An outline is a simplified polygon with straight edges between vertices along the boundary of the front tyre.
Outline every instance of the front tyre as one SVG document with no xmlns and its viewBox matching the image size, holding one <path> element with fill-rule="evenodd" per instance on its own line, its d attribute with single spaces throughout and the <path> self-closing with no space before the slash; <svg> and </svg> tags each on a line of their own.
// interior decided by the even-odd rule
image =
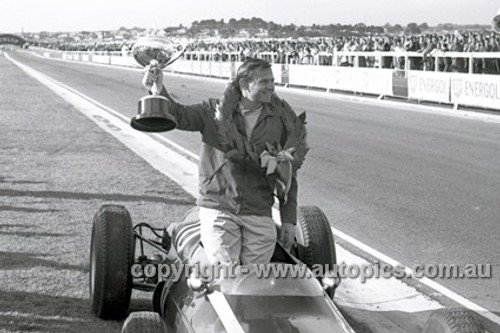
<svg viewBox="0 0 500 333">
<path fill-rule="evenodd" d="M 298 210 L 297 233 L 299 233 L 305 244 L 301 244 L 297 243 L 297 249 L 298 259 L 305 264 L 314 272 L 316 271 L 315 266 L 320 265 L 322 274 L 324 274 L 335 269 L 337 262 L 334 238 L 329 221 L 326 216 L 318 206 L 299 206 Z M 333 298 L 334 294 L 334 288 L 329 292 L 329 296 Z"/>
<path fill-rule="evenodd" d="M 132 281 L 131 269 L 134 259 L 134 241 L 132 221 L 129 213 L 125 207 L 118 205 L 102 205 L 93 218 L 93 223 L 91 241 L 90 272 L 90 299 L 92 312 L 101 319 L 121 319 L 126 316 L 131 299 Z"/>
<path fill-rule="evenodd" d="M 154 312 L 143 311 L 141 312 L 135 312 L 131 313 L 127 319 L 126 319 L 122 328 L 122 333 L 167 333 L 167 329 L 164 322 L 158 313 Z"/>
</svg>

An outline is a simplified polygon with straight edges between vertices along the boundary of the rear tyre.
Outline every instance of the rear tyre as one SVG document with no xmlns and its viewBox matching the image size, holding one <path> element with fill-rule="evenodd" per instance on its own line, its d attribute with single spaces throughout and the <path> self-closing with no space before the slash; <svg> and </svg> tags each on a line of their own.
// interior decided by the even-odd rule
<svg viewBox="0 0 500 333">
<path fill-rule="evenodd" d="M 132 223 L 130 215 L 125 207 L 118 205 L 102 205 L 94 216 L 93 223 L 91 241 L 90 272 L 90 299 L 92 312 L 98 317 L 104 319 L 121 319 L 126 316 L 131 299 L 132 281 L 131 269 L 134 258 L 134 240 Z"/>
<path fill-rule="evenodd" d="M 125 321 L 121 333 L 167 333 L 167 329 L 164 322 L 158 313 L 154 312 L 145 311 L 143 312 L 135 312 L 131 313 Z"/>
<path fill-rule="evenodd" d="M 309 267 L 313 272 L 317 271 L 316 265 L 321 265 L 323 274 L 333 270 L 337 263 L 336 258 L 336 254 L 334 238 L 329 221 L 324 213 L 316 206 L 299 206 L 298 211 L 298 216 L 297 227 L 303 238 L 305 245 L 297 244 L 297 249 L 298 259 Z M 332 289 L 328 292 L 333 299 L 335 290 Z"/>
<path fill-rule="evenodd" d="M 485 331 L 475 316 L 470 311 L 459 308 L 454 309 L 442 309 L 433 312 L 424 326 L 423 333 L 484 333 Z"/>
</svg>

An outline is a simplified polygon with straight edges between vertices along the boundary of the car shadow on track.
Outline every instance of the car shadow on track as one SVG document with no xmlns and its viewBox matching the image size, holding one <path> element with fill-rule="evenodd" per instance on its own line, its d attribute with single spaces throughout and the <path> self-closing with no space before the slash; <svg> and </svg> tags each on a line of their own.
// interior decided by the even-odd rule
<svg viewBox="0 0 500 333">
<path fill-rule="evenodd" d="M 12 206 L 13 205 L 8 206 L 4 205 L 0 207 L 0 211 L 8 211 L 24 213 L 50 213 L 59 212 L 59 210 L 55 209 L 42 209 L 26 207 Z"/>
<path fill-rule="evenodd" d="M 0 231 L 0 235 L 14 236 L 25 237 L 61 237 L 65 236 L 65 234 L 59 233 L 45 232 L 41 232 L 21 231 Z"/>
<path fill-rule="evenodd" d="M 114 331 L 118 332 L 120 328 L 120 323 L 111 321 L 104 321 L 94 318 L 90 312 L 89 307 L 89 300 L 69 297 L 64 297 L 24 292 L 12 292 L 0 291 L 0 325 L 5 331 L 10 332 L 20 331 L 63 332 L 110 332 Z"/>
<path fill-rule="evenodd" d="M 0 183 L 10 184 L 17 185 L 23 184 L 23 185 L 27 184 L 32 185 L 41 184 L 45 184 L 48 183 L 44 181 L 40 181 L 22 180 L 10 180 L 9 177 L 0 176 Z"/>
<path fill-rule="evenodd" d="M 0 270 L 11 270 L 23 268 L 42 267 L 47 267 L 59 270 L 75 270 L 85 272 L 89 272 L 89 268 L 88 265 L 75 265 L 49 260 L 42 258 L 48 256 L 48 254 L 44 253 L 11 252 L 0 251 Z"/>
<path fill-rule="evenodd" d="M 193 206 L 195 202 L 194 200 L 176 199 L 172 199 L 160 196 L 135 195 L 117 194 L 111 193 L 107 194 L 97 193 L 73 192 L 63 191 L 44 191 L 22 190 L 0 189 L 0 196 L 11 197 L 24 197 L 47 198 L 65 199 L 88 200 L 111 201 L 136 202 L 164 203 L 172 205 L 180 205 Z"/>
<path fill-rule="evenodd" d="M 0 291 L 0 327 L 2 332 L 66 332 L 80 333 L 95 332 L 120 332 L 123 321 L 105 320 L 98 319 L 91 313 L 89 299 L 82 299 L 71 297 L 65 297 L 26 292 L 12 291 Z M 131 305 L 131 310 L 136 311 L 151 310 L 150 305 L 151 301 L 146 299 L 133 299 Z"/>
</svg>

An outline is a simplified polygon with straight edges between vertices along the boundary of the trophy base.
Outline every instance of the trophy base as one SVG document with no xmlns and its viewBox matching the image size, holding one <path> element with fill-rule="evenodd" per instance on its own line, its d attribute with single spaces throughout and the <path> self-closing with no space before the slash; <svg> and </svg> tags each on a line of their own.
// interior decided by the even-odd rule
<svg viewBox="0 0 500 333">
<path fill-rule="evenodd" d="M 131 127 L 137 130 L 145 132 L 164 132 L 176 129 L 177 123 L 174 116 L 169 113 L 170 103 L 168 99 L 162 96 L 153 95 L 151 96 L 146 96 L 140 99 L 138 103 L 138 115 L 131 119 Z"/>
</svg>

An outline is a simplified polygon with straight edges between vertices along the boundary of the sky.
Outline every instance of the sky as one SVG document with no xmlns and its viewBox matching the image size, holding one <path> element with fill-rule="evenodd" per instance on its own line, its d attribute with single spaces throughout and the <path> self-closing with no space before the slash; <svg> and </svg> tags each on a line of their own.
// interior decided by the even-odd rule
<svg viewBox="0 0 500 333">
<path fill-rule="evenodd" d="M 135 0 L 1 0 L 0 5 L 0 33 L 9 33 L 51 31 L 83 31 L 114 30 L 124 27 L 161 28 L 180 25 L 190 26 L 192 22 L 207 19 L 223 20 L 257 17 L 280 24 L 310 25 L 315 24 L 351 24 L 362 23 L 369 25 L 400 24 L 404 26 L 412 22 L 419 24 L 424 23 L 434 26 L 440 23 L 473 24 L 489 25 L 500 7 L 500 1 L 496 0 Z"/>
</svg>

